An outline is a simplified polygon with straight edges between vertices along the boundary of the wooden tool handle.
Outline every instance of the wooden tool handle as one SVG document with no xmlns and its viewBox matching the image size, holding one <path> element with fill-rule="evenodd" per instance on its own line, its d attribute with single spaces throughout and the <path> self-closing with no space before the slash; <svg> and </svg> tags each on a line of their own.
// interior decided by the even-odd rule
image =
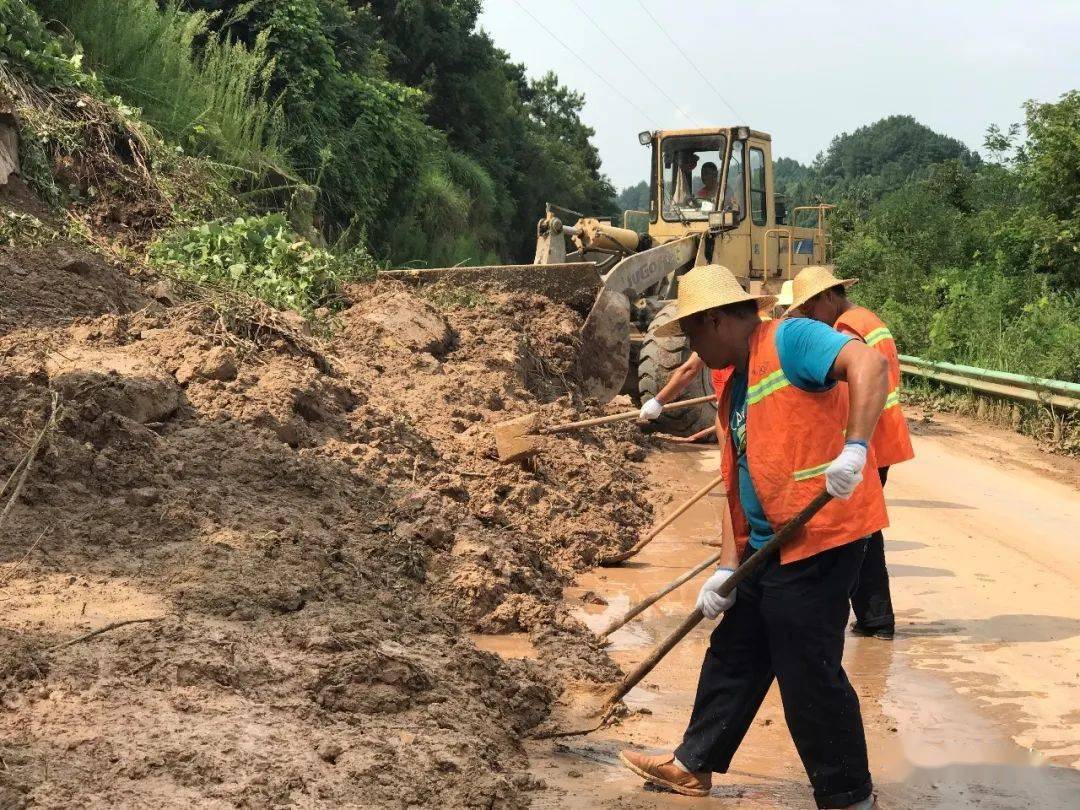
<svg viewBox="0 0 1080 810">
<path fill-rule="evenodd" d="M 625 552 L 611 559 L 621 562 L 635 555 L 640 551 L 666 528 L 694 504 L 701 499 L 713 489 L 723 482 L 723 474 L 717 476 L 695 493 L 691 497 L 653 528 L 633 546 Z M 607 561 L 601 561 L 602 566 Z"/>
<path fill-rule="evenodd" d="M 597 637 L 603 639 L 621 627 L 666 595 L 693 578 L 710 566 L 718 562 L 722 554 L 722 550 L 712 555 L 665 586 L 659 591 L 636 604 L 622 616 L 611 622 Z"/>
<path fill-rule="evenodd" d="M 725 480 L 722 473 L 710 481 L 696 492 L 692 496 L 658 524 L 650 530 L 634 549 L 638 550 L 650 541 L 692 506 Z"/>
<path fill-rule="evenodd" d="M 639 409 L 619 413 L 543 428 L 540 432 L 546 434 L 556 433 L 580 428 L 637 418 L 640 413 Z M 676 410 L 716 400 L 716 394 L 677 401 L 663 407 L 663 412 Z"/>
<path fill-rule="evenodd" d="M 686 636 L 705 617 L 699 609 L 695 608 L 677 628 L 655 648 L 645 660 L 626 676 L 607 701 L 607 706 L 613 706 L 638 684 L 674 646 Z"/>
<path fill-rule="evenodd" d="M 720 595 L 726 597 L 770 556 L 774 553 L 833 498 L 827 491 L 823 491 L 779 531 L 742 563 L 723 584 L 719 591 Z M 676 629 L 655 648 L 645 660 L 626 676 L 608 699 L 609 710 L 643 679 L 667 653 L 693 629 L 704 617 L 700 610 L 694 609 Z"/>
<path fill-rule="evenodd" d="M 764 563 L 767 557 L 778 550 L 822 508 L 833 498 L 826 490 L 822 490 L 814 499 L 758 549 L 739 565 L 733 574 L 724 582 L 719 591 L 721 596 L 726 597 L 736 588 L 738 584 Z"/>
</svg>

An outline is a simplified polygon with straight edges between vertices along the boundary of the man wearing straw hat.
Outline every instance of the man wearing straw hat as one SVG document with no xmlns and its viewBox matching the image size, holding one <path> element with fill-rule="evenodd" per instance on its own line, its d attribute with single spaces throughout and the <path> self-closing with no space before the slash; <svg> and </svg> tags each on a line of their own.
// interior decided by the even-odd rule
<svg viewBox="0 0 1080 810">
<path fill-rule="evenodd" d="M 838 331 L 853 335 L 881 354 L 889 364 L 889 391 L 884 409 L 869 444 L 875 456 L 882 485 L 886 483 L 889 466 L 913 459 L 914 455 L 906 420 L 900 408 L 899 395 L 901 375 L 895 341 L 886 324 L 873 312 L 848 300 L 846 291 L 857 279 L 837 279 L 830 267 L 812 266 L 802 270 L 794 280 L 792 305 L 807 317 L 832 326 Z M 885 558 L 883 533 L 879 530 L 869 538 L 857 585 L 851 600 L 856 618 L 850 629 L 857 635 L 893 639 L 895 622 Z"/>
<path fill-rule="evenodd" d="M 676 319 L 658 329 L 660 336 L 686 333 L 691 347 L 710 368 L 735 367 L 718 409 L 722 428 L 723 466 L 736 541 L 724 544 L 720 568 L 703 584 L 696 603 L 707 618 L 724 617 L 714 630 L 701 668 L 693 711 L 681 745 L 671 755 L 651 756 L 628 750 L 619 754 L 624 764 L 641 777 L 685 795 L 708 795 L 713 772 L 725 773 L 774 678 L 778 681 L 787 723 L 814 790 L 818 808 L 870 808 L 874 803 L 859 702 L 841 664 L 849 602 L 865 548 L 865 538 L 888 524 L 879 478 L 861 476 L 864 465 L 876 463 L 867 447 L 888 392 L 888 363 L 869 346 L 810 319 L 760 320 L 757 309 L 774 301 L 773 297 L 748 295 L 727 268 L 711 265 L 694 268 L 680 279 Z M 819 494 L 824 486 L 834 497 L 781 550 L 746 578 L 727 599 L 717 592 L 736 566 Z"/>
<path fill-rule="evenodd" d="M 665 385 L 656 395 L 645 402 L 640 409 L 639 418 L 643 422 L 656 420 L 662 415 L 664 406 L 676 400 L 700 374 L 705 367 L 704 363 L 696 352 L 691 352 L 689 358 L 674 372 Z M 790 311 L 793 298 L 793 280 L 785 280 L 776 299 L 765 298 L 764 301 L 775 300 L 774 310 Z M 733 370 L 729 368 L 711 371 L 711 380 L 717 397 L 722 396 L 723 389 Z M 759 310 L 759 317 L 767 321 L 770 316 L 763 310 Z M 705 435 L 707 431 L 702 431 L 701 435 Z"/>
</svg>

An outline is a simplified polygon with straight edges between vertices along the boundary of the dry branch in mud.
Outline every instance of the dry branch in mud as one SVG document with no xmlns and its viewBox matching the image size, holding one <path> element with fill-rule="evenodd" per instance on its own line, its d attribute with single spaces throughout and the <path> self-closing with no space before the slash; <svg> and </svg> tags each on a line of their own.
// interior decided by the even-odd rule
<svg viewBox="0 0 1080 810">
<path fill-rule="evenodd" d="M 53 646 L 49 650 L 58 650 L 88 641 L 98 636 L 118 628 L 133 624 L 160 621 L 162 617 L 149 617 L 145 618 L 131 619 L 112 622 L 105 626 L 81 635 L 77 637 Z"/>
<path fill-rule="evenodd" d="M 4 495 L 17 474 L 18 478 L 8 499 L 0 513 L 0 529 L 2 529 L 4 521 L 13 506 L 21 493 L 43 443 L 56 422 L 59 397 L 55 390 L 51 396 L 50 410 L 44 425 L 28 448 L 26 453 L 12 471 L 0 491 L 0 496 Z"/>
</svg>

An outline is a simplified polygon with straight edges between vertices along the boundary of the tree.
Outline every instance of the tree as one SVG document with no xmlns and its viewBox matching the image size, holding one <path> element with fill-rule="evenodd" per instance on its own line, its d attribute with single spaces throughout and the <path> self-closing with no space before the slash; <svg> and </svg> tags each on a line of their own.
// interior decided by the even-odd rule
<svg viewBox="0 0 1080 810">
<path fill-rule="evenodd" d="M 495 252 L 506 258 L 525 258 L 533 252 L 536 222 L 547 200 L 592 213 L 611 214 L 614 191 L 601 173 L 592 131 L 580 121 L 584 98 L 562 85 L 552 73 L 532 82 L 477 26 L 480 0 L 301 0 L 253 4 L 236 0 L 187 0 L 188 6 L 221 11 L 221 26 L 245 42 L 268 30 L 275 64 L 273 88 L 283 98 L 295 163 L 306 180 L 318 189 L 318 203 L 326 231 L 363 230 L 375 250 L 395 262 L 469 260 Z"/>
<path fill-rule="evenodd" d="M 616 198 L 616 204 L 619 209 L 624 210 L 629 210 L 648 211 L 650 200 L 650 184 L 646 181 L 642 181 L 637 184 L 623 189 Z"/>
</svg>

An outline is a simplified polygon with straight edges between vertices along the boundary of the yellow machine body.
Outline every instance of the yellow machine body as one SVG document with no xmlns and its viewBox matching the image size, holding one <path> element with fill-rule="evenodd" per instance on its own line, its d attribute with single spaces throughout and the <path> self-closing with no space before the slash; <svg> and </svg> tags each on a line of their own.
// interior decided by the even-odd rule
<svg viewBox="0 0 1080 810">
<path fill-rule="evenodd" d="M 744 126 L 723 128 L 666 130 L 647 133 L 651 157 L 649 211 L 624 212 L 624 223 L 648 218 L 647 232 L 656 245 L 694 234 L 709 236 L 703 256 L 706 262 L 723 265 L 733 272 L 747 288 L 755 292 L 763 288 L 772 292 L 806 265 L 827 263 L 830 251 L 826 220 L 829 204 L 789 209 L 775 192 L 770 135 Z M 713 203 L 712 210 L 690 218 L 673 210 L 672 196 L 678 192 L 677 164 L 680 156 L 690 151 L 715 157 L 719 176 L 717 193 L 710 199 L 701 197 L 702 204 Z M 700 166 L 688 170 L 691 174 L 702 171 Z M 791 224 L 797 219 L 802 226 Z"/>
</svg>

